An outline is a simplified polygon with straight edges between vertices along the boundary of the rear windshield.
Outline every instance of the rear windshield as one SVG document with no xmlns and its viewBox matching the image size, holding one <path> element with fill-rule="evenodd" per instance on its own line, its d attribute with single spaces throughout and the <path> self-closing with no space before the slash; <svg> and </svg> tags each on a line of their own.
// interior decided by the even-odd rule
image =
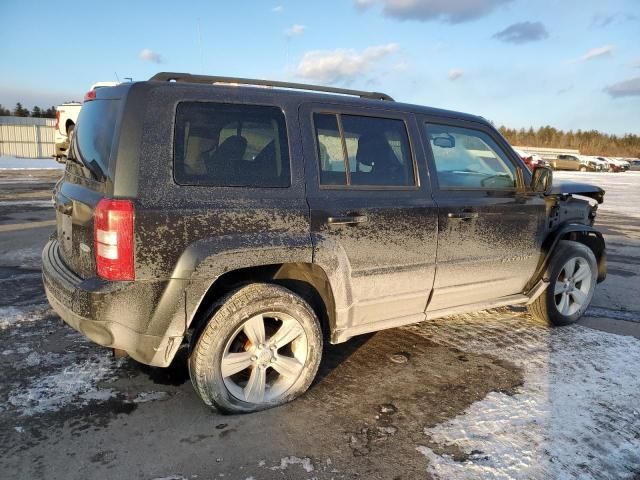
<svg viewBox="0 0 640 480">
<path fill-rule="evenodd" d="M 78 154 L 84 164 L 88 166 L 92 171 L 97 170 L 106 176 L 109 169 L 112 147 L 120 104 L 120 100 L 94 100 L 83 104 L 79 115 L 75 134 Z"/>
<path fill-rule="evenodd" d="M 252 187 L 288 187 L 290 183 L 289 153 L 284 115 L 280 108 L 268 106 L 195 102 L 183 102 L 177 107 L 176 122 L 174 160 L 174 176 L 177 183 L 192 185 Z"/>
</svg>

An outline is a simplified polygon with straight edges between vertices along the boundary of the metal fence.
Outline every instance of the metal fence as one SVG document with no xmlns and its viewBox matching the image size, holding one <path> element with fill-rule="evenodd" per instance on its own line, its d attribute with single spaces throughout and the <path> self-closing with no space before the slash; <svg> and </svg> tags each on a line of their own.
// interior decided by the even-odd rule
<svg viewBox="0 0 640 480">
<path fill-rule="evenodd" d="M 27 158 L 43 158 L 50 157 L 54 154 L 55 132 L 55 119 L 4 116 L 0 116 L 0 155 L 6 155 Z"/>
</svg>

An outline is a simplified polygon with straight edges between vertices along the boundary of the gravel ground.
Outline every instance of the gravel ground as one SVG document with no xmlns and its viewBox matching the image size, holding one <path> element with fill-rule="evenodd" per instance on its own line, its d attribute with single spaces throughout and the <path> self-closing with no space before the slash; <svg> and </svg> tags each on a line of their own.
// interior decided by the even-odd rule
<svg viewBox="0 0 640 480">
<path fill-rule="evenodd" d="M 0 289 L 0 377 L 0 471 L 5 478 L 248 479 L 285 479 L 542 478 L 640 478 L 640 378 L 637 374 L 640 349 L 640 173 L 610 174 L 559 173 L 556 177 L 598 183 L 608 191 L 597 220 L 608 242 L 610 274 L 606 282 L 599 286 L 589 315 L 578 325 L 557 329 L 536 323 L 522 308 L 506 308 L 450 317 L 361 337 L 327 350 L 318 379 L 307 394 L 287 406 L 252 415 L 224 417 L 202 406 L 189 385 L 183 355 L 168 369 L 150 369 L 127 359 L 113 359 L 108 351 L 92 344 L 64 325 L 46 303 L 39 278 L 39 252 L 52 227 L 37 226 L 54 218 L 47 202 L 55 173 L 30 172 L 28 177 L 0 171 Z M 408 361 L 399 364 L 390 360 L 398 352 Z"/>
</svg>

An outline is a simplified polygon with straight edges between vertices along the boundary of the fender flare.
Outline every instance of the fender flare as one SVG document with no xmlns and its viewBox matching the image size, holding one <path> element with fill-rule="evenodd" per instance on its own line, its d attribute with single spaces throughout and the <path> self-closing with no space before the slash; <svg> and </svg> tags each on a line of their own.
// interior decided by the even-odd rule
<svg viewBox="0 0 640 480">
<path fill-rule="evenodd" d="M 577 234 L 575 240 L 588 246 L 594 251 L 598 264 L 598 276 L 597 278 L 598 284 L 606 278 L 606 245 L 602 233 L 591 226 L 582 224 L 569 224 L 562 225 L 548 234 L 542 244 L 542 255 L 534 274 L 529 283 L 526 290 L 531 289 L 543 276 L 545 270 L 560 240 L 571 234 Z"/>
<path fill-rule="evenodd" d="M 239 269 L 287 263 L 312 263 L 312 249 L 310 237 L 306 234 L 259 233 L 253 234 L 220 236 L 213 239 L 201 239 L 192 244 L 181 254 L 172 274 L 172 280 L 180 279 L 184 282 L 185 298 L 184 313 L 184 332 L 188 329 L 198 312 L 202 303 L 210 289 L 223 274 Z"/>
</svg>

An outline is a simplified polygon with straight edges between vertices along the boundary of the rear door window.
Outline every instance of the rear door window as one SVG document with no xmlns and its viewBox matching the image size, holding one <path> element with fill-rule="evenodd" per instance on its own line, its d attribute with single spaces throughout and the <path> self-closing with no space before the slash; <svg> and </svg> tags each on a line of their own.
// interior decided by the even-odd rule
<svg viewBox="0 0 640 480">
<path fill-rule="evenodd" d="M 339 114 L 316 114 L 314 117 L 318 155 L 320 166 L 320 179 L 322 185 L 369 186 L 386 186 L 390 187 L 415 186 L 415 171 L 404 120 L 397 119 Z"/>
<path fill-rule="evenodd" d="M 290 183 L 290 163 L 284 114 L 279 107 L 197 102 L 183 102 L 177 107 L 174 159 L 174 176 L 177 183 L 193 185 L 255 187 L 288 187 Z"/>
</svg>

